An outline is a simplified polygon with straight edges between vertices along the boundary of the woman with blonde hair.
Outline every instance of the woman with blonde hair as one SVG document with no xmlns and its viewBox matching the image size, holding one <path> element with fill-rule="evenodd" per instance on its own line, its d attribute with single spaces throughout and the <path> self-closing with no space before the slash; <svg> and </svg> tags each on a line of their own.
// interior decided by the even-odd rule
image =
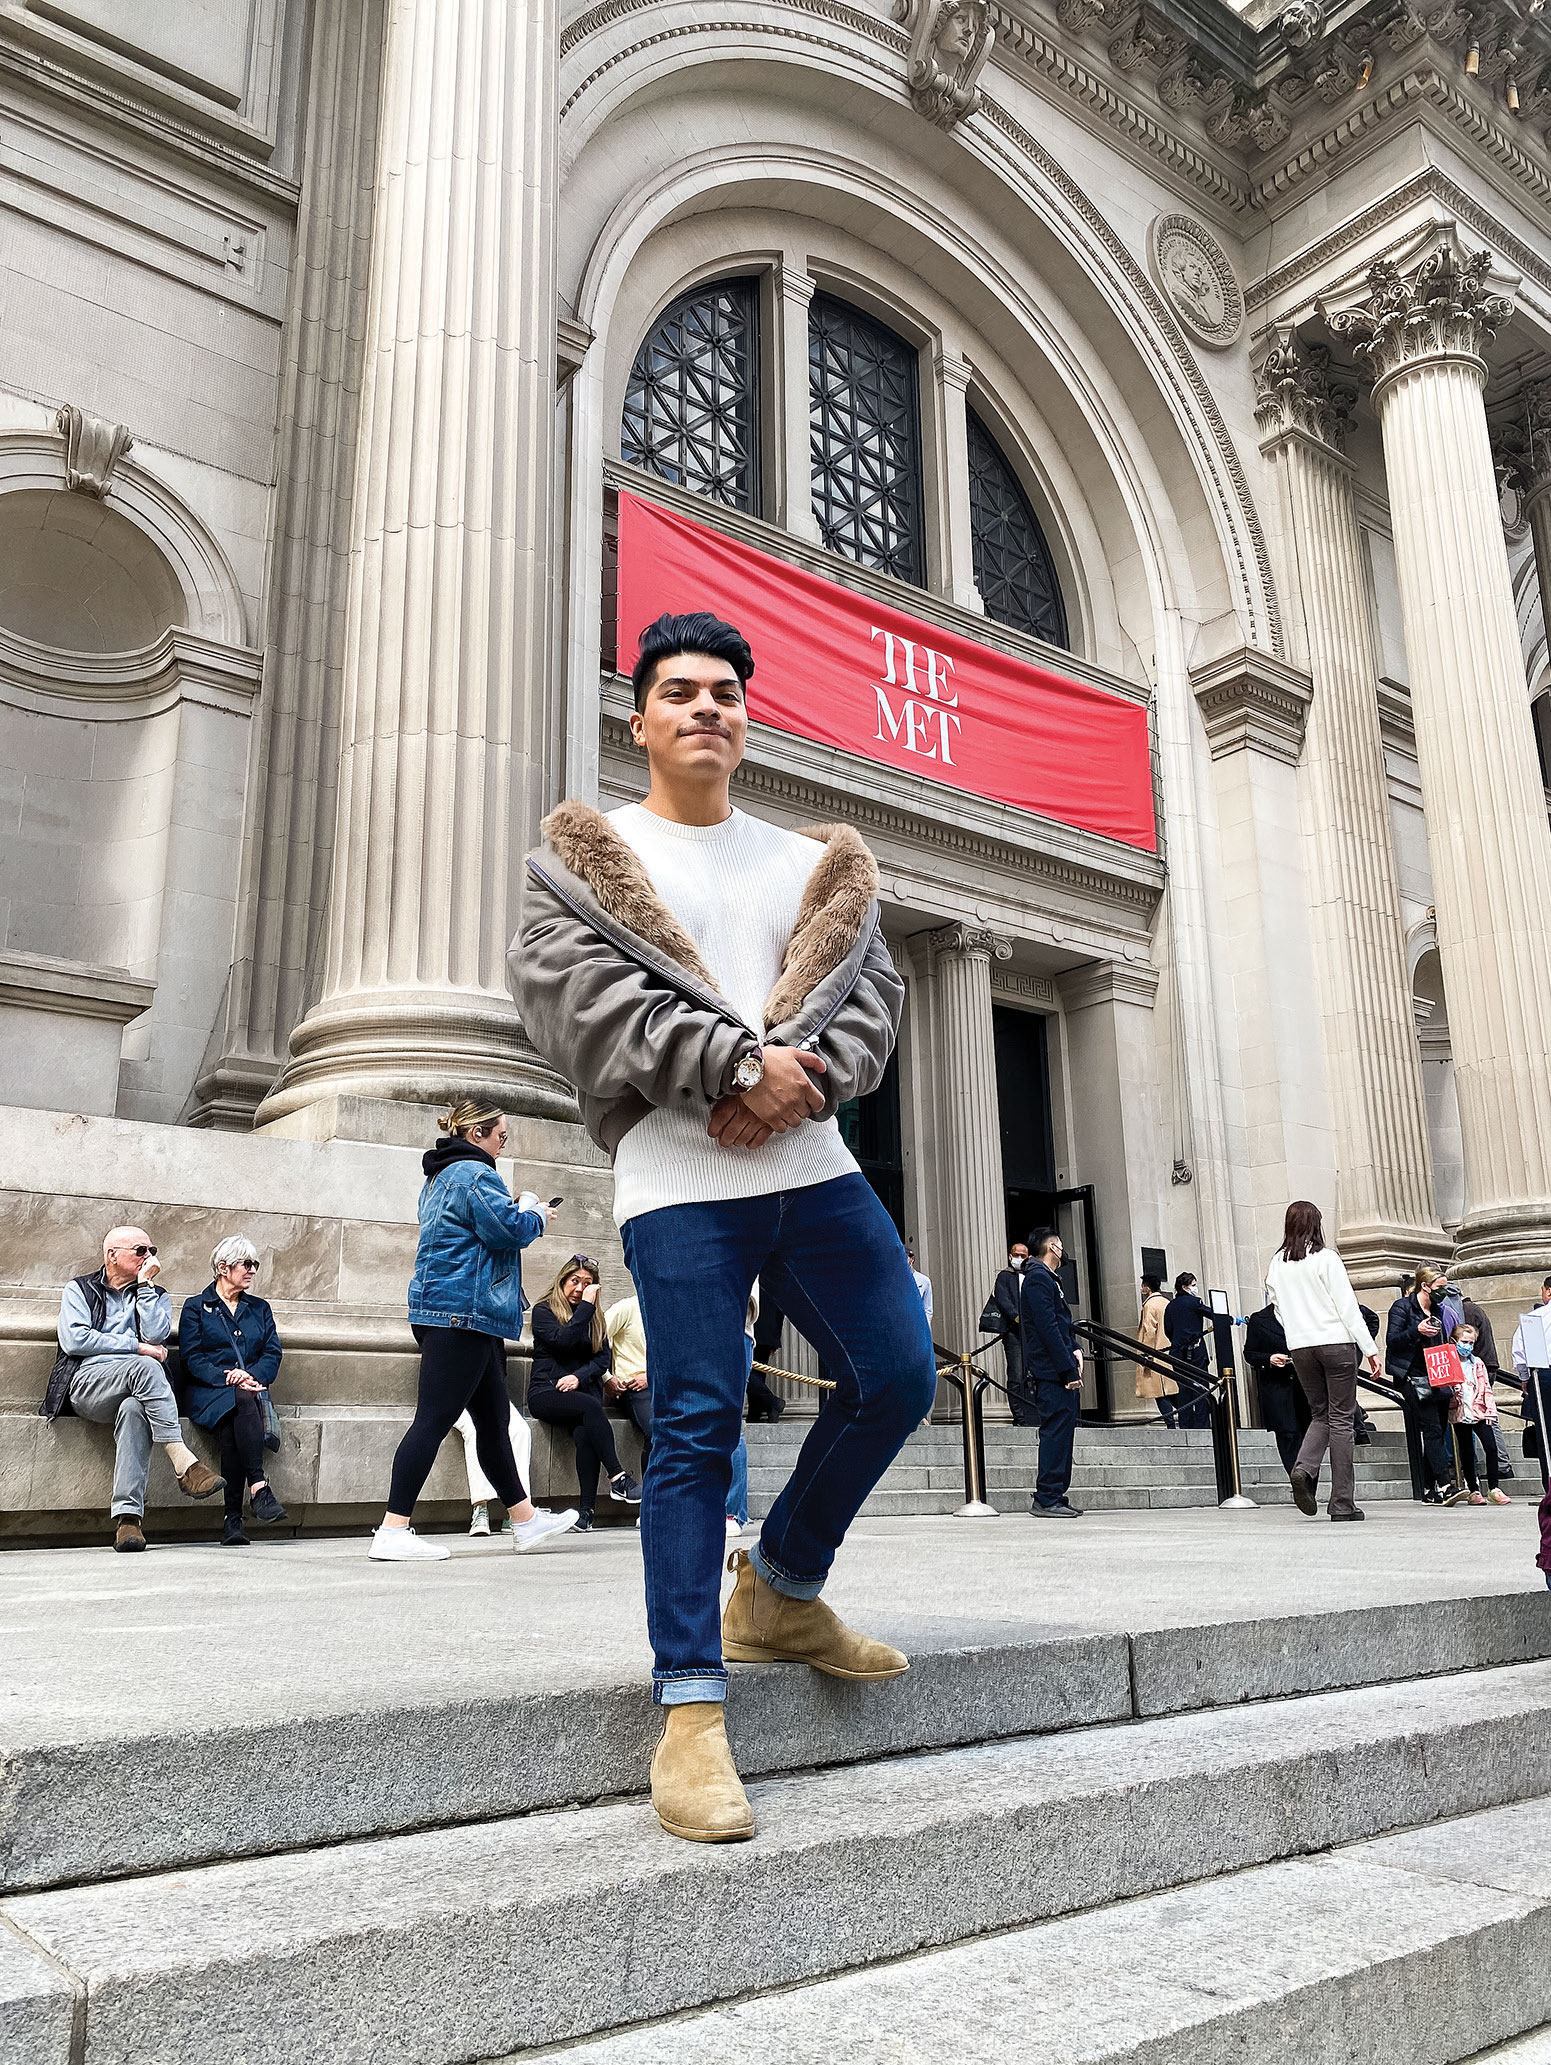
<svg viewBox="0 0 1551 2065">
<path fill-rule="evenodd" d="M 513 1545 L 521 1553 L 575 1525 L 575 1511 L 553 1514 L 534 1509 L 517 1470 L 509 1435 L 510 1401 L 505 1382 L 505 1340 L 519 1337 L 525 1319 L 519 1253 L 543 1232 L 548 1211 L 533 1192 L 523 1191 L 514 1203 L 495 1165 L 510 1132 L 505 1114 L 476 1098 L 463 1098 L 442 1121 L 443 1135 L 423 1158 L 424 1184 L 418 1204 L 420 1234 L 409 1294 L 409 1318 L 422 1353 L 415 1419 L 395 1452 L 389 1508 L 369 1551 L 374 1560 L 442 1560 L 450 1550 L 417 1537 L 409 1519 L 443 1441 L 466 1409 L 474 1421 L 479 1464 L 513 1521 Z"/>
<path fill-rule="evenodd" d="M 599 1268 L 590 1258 L 577 1254 L 568 1259 L 532 1314 L 533 1362 L 527 1404 L 531 1416 L 569 1431 L 575 1447 L 580 1494 L 579 1531 L 591 1531 L 600 1468 L 607 1473 L 613 1497 L 631 1505 L 641 1504 L 641 1486 L 622 1469 L 606 1413 L 604 1381 L 613 1365 L 604 1312 L 599 1308 Z"/>
</svg>

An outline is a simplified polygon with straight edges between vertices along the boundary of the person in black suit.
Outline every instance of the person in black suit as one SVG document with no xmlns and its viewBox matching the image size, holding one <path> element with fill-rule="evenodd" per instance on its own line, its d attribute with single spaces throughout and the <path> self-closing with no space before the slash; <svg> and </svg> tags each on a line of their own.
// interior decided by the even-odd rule
<svg viewBox="0 0 1551 2065">
<path fill-rule="evenodd" d="M 993 1288 L 993 1302 L 1004 1323 L 1001 1338 L 1005 1356 L 1007 1394 L 1014 1424 L 1036 1426 L 1038 1420 L 1032 1388 L 1025 1388 L 1021 1317 L 1021 1281 L 1029 1263 L 1029 1249 L 1025 1243 L 1017 1242 L 1010 1246 L 1007 1267 L 998 1273 Z"/>
<path fill-rule="evenodd" d="M 1022 1275 L 1020 1312 L 1025 1386 L 1032 1384 L 1040 1426 L 1040 1469 L 1030 1511 L 1037 1517 L 1081 1518 L 1067 1497 L 1072 1472 L 1074 1432 L 1080 1415 L 1082 1353 L 1075 1340 L 1070 1311 L 1058 1274 L 1064 1254 L 1061 1239 L 1053 1230 L 1043 1229 L 1030 1236 L 1031 1258 Z"/>
<path fill-rule="evenodd" d="M 1183 1272 L 1175 1279 L 1175 1294 L 1164 1311 L 1164 1327 L 1172 1354 L 1198 1367 L 1204 1379 L 1211 1376 L 1211 1360 L 1205 1337 L 1212 1318 L 1210 1310 L 1199 1295 L 1198 1280 L 1192 1272 Z M 1210 1403 L 1204 1394 L 1189 1395 L 1187 1384 L 1182 1382 L 1176 1408 L 1177 1425 L 1182 1428 L 1210 1426 Z"/>
</svg>

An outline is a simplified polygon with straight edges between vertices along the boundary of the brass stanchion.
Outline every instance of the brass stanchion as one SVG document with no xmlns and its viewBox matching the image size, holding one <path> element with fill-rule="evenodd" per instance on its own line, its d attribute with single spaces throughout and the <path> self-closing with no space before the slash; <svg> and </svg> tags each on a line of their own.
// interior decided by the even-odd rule
<svg viewBox="0 0 1551 2065">
<path fill-rule="evenodd" d="M 1231 1372 L 1224 1372 L 1224 1392 L 1228 1459 L 1231 1467 L 1232 1494 L 1220 1502 L 1220 1509 L 1257 1510 L 1257 1502 L 1242 1491 L 1238 1437 L 1238 1421 L 1235 1378 Z"/>
<path fill-rule="evenodd" d="M 980 1393 L 988 1380 L 977 1368 L 969 1352 L 953 1356 L 938 1347 L 938 1374 L 959 1388 L 963 1407 L 962 1426 L 966 1503 L 955 1511 L 955 1517 L 998 1518 L 997 1509 L 985 1500 L 985 1469 L 983 1427 L 980 1410 Z"/>
</svg>

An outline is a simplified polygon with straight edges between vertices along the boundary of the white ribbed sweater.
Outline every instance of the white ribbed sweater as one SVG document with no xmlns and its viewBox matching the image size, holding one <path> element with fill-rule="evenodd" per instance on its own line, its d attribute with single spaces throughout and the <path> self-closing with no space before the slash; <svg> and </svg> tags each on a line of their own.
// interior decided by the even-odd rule
<svg viewBox="0 0 1551 2065">
<path fill-rule="evenodd" d="M 761 1008 L 775 985 L 809 876 L 825 849 L 821 844 L 735 810 L 718 826 L 694 827 L 666 821 L 637 804 L 609 812 L 609 822 L 642 861 L 657 893 L 692 937 L 717 988 L 760 1039 L 766 1034 Z M 707 1114 L 660 1107 L 630 1129 L 619 1145 L 614 1169 L 616 1223 L 668 1205 L 756 1196 L 819 1184 L 857 1169 L 834 1120 L 805 1123 L 755 1149 L 724 1148 L 706 1134 Z"/>
<path fill-rule="evenodd" d="M 1288 1261 L 1280 1252 L 1272 1258 L 1267 1274 L 1267 1291 L 1291 1349 L 1353 1342 L 1365 1358 L 1378 1352 L 1366 1325 L 1342 1261 L 1336 1251 L 1329 1247 L 1312 1251 L 1302 1261 Z"/>
</svg>

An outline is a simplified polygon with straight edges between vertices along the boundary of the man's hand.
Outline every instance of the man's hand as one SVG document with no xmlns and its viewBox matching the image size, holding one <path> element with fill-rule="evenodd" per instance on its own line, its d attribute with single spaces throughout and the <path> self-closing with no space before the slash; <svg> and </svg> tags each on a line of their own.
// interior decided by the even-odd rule
<svg viewBox="0 0 1551 2065">
<path fill-rule="evenodd" d="M 1068 1382 L 1065 1388 L 1080 1391 L 1082 1387 L 1082 1379 L 1080 1375 Z"/>
<path fill-rule="evenodd" d="M 579 1383 L 578 1377 L 572 1375 L 565 1375 L 557 1381 L 556 1389 L 561 1392 L 567 1392 L 577 1390 Z"/>
<path fill-rule="evenodd" d="M 138 1354 L 164 1364 L 167 1359 L 167 1348 L 160 1344 L 141 1342 L 138 1347 Z"/>
<path fill-rule="evenodd" d="M 763 1049 L 764 1073 L 762 1081 L 737 1099 L 744 1111 L 776 1133 L 789 1131 L 823 1107 L 823 1094 L 811 1077 L 826 1071 L 822 1057 L 808 1051 L 774 1046 Z M 728 1114 L 717 1122 L 727 1100 L 723 1100 L 714 1111 L 710 1131 L 713 1138 L 723 1139 L 729 1127 L 740 1131 L 735 1114 Z"/>
<path fill-rule="evenodd" d="M 155 1254 L 149 1254 L 143 1259 L 135 1280 L 141 1284 L 149 1284 L 161 1273 L 161 1265 Z"/>
<path fill-rule="evenodd" d="M 1269 1359 L 1272 1367 L 1279 1368 L 1286 1368 L 1289 1364 L 1291 1359 L 1288 1355 L 1273 1354 Z"/>
<path fill-rule="evenodd" d="M 772 1137 L 774 1129 L 750 1111 L 741 1096 L 735 1094 L 721 1099 L 712 1107 L 708 1127 L 709 1136 L 725 1147 L 759 1148 Z"/>
<path fill-rule="evenodd" d="M 225 1380 L 228 1387 L 238 1386 L 242 1381 L 247 1372 L 240 1369 L 231 1369 L 225 1372 Z"/>
</svg>

